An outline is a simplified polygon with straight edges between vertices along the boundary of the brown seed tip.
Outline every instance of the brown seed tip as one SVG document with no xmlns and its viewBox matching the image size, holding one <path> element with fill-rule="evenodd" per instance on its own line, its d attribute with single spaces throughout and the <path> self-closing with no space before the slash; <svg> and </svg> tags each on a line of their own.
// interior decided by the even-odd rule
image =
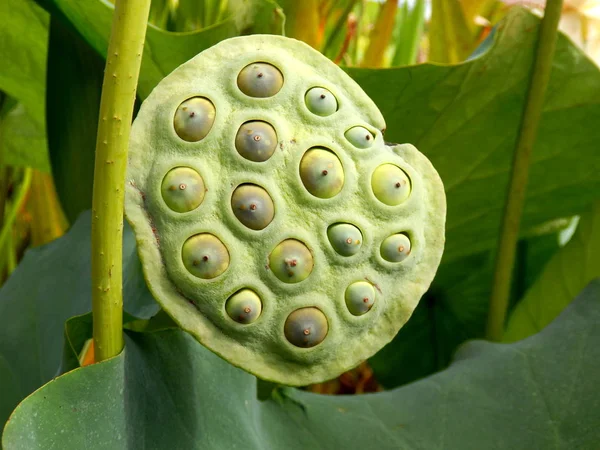
<svg viewBox="0 0 600 450">
<path fill-rule="evenodd" d="M 195 112 L 193 111 L 189 113 L 189 117 L 191 118 L 195 117 Z"/>
<path fill-rule="evenodd" d="M 250 210 L 252 210 L 253 211 L 257 209 L 257 205 L 255 204 L 251 204 L 250 206 Z"/>
<path fill-rule="evenodd" d="M 398 251 L 401 252 L 405 251 L 404 250 L 404 245 L 403 247 L 402 245 L 398 247 Z"/>
<path fill-rule="evenodd" d="M 310 333 L 310 329 L 304 329 L 303 332 L 304 335 L 308 336 Z"/>
<path fill-rule="evenodd" d="M 401 187 L 401 183 L 399 182 L 398 181 L 395 185 L 396 188 L 400 188 Z"/>
<path fill-rule="evenodd" d="M 204 255 L 202 258 L 202 260 L 206 262 L 207 261 L 209 260 L 209 256 L 208 255 Z"/>
<path fill-rule="evenodd" d="M 245 307 L 244 310 L 245 313 L 247 314 L 251 312 L 251 308 L 249 307 Z"/>
<path fill-rule="evenodd" d="M 263 77 L 263 73 L 262 72 L 257 74 L 257 78 L 262 78 Z"/>
<path fill-rule="evenodd" d="M 255 135 L 253 138 L 254 141 L 260 141 L 261 139 L 262 138 L 258 135 Z"/>
<path fill-rule="evenodd" d="M 326 97 L 326 95 L 325 94 L 321 94 L 320 97 L 321 99 L 325 99 Z"/>
<path fill-rule="evenodd" d="M 185 186 L 187 185 L 183 183 L 179 185 L 179 189 L 181 190 L 185 190 L 187 186 Z"/>
<path fill-rule="evenodd" d="M 365 137 L 365 138 L 368 142 L 371 138 L 371 136 L 367 134 Z"/>
<path fill-rule="evenodd" d="M 328 171 L 327 170 L 323 170 L 322 173 L 323 177 L 324 176 L 328 175 Z"/>
<path fill-rule="evenodd" d="M 363 300 L 364 303 L 368 303 L 369 302 L 369 298 L 368 297 L 364 297 Z"/>
<path fill-rule="evenodd" d="M 352 238 L 347 238 L 346 241 L 347 244 L 352 244 Z"/>
</svg>

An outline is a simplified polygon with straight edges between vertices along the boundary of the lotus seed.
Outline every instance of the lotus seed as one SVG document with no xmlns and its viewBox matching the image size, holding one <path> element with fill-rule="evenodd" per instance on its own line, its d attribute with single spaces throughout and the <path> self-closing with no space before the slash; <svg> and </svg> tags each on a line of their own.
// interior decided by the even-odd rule
<svg viewBox="0 0 600 450">
<path fill-rule="evenodd" d="M 387 205 L 394 206 L 398 205 L 407 199 L 411 190 L 411 184 L 407 175 L 398 166 L 391 164 L 383 164 L 376 168 L 372 175 L 371 184 L 374 194 L 378 200 Z"/>
<path fill-rule="evenodd" d="M 352 283 L 348 286 L 345 292 L 345 299 L 346 305 L 351 314 L 358 316 L 362 315 L 369 311 L 373 305 L 375 300 L 375 291 L 373 287 L 370 283 L 362 281 Z"/>
<path fill-rule="evenodd" d="M 201 97 L 195 97 L 187 100 L 180 104 L 176 111 L 174 119 L 174 127 L 176 132 L 181 139 L 190 142 L 196 142 L 207 136 L 214 123 L 216 111 L 214 106 L 208 99 Z"/>
<path fill-rule="evenodd" d="M 405 234 L 399 233 L 387 237 L 382 243 L 380 249 L 382 258 L 391 262 L 401 262 L 409 256 L 411 251 L 411 243 L 409 238 Z"/>
<path fill-rule="evenodd" d="M 270 64 L 257 62 L 249 65 L 240 71 L 237 80 L 238 87 L 243 93 L 251 97 L 265 98 L 270 97 L 279 92 L 283 84 L 283 75 L 276 67 Z"/>
<path fill-rule="evenodd" d="M 360 249 L 362 245 L 362 235 L 359 229 L 353 225 L 345 223 L 338 223 L 340 224 L 335 224 L 329 227 L 327 233 L 329 240 L 332 246 L 337 253 L 343 256 L 351 256 L 357 253 Z"/>
<path fill-rule="evenodd" d="M 333 94 L 327 89 L 319 87 L 316 87 L 309 89 L 305 95 L 305 103 L 307 107 L 312 113 L 323 117 L 328 116 L 337 111 L 338 105 L 337 100 Z"/>
<path fill-rule="evenodd" d="M 260 297 L 253 291 L 249 289 L 243 289 L 231 296 L 226 303 L 226 311 L 230 318 L 239 323 L 245 324 L 249 324 L 255 321 L 260 315 L 262 311 L 262 303 Z"/>
<path fill-rule="evenodd" d="M 251 184 L 243 184 L 236 188 L 232 195 L 231 202 L 231 206 L 234 213 L 238 220 L 247 227 L 253 230 L 262 230 L 270 224 L 274 216 L 274 205 L 270 196 L 266 190 L 261 187 Z"/>
<path fill-rule="evenodd" d="M 318 309 L 314 307 L 307 307 L 296 310 L 289 315 L 284 326 L 284 333 L 288 341 L 292 344 L 298 347 L 310 348 L 316 346 L 324 340 L 328 332 L 328 322 L 326 316 Z"/>
<path fill-rule="evenodd" d="M 373 135 L 365 128 L 360 126 L 356 126 L 349 129 L 345 134 L 346 139 L 353 145 L 358 148 L 363 149 L 369 148 L 373 145 L 374 139 Z"/>
<path fill-rule="evenodd" d="M 333 152 L 323 148 L 315 148 L 307 151 L 302 158 L 300 165 L 300 175 L 305 188 L 313 195 L 320 198 L 330 198 L 338 194 L 341 190 L 343 186 L 345 178 L 343 168 L 339 159 Z"/>
<path fill-rule="evenodd" d="M 162 181 L 161 190 L 163 200 L 170 209 L 176 212 L 182 213 L 191 211 L 198 207 L 203 201 L 205 194 L 205 186 L 201 175 L 193 169 L 186 167 L 176 167 L 168 172 Z"/>
<path fill-rule="evenodd" d="M 293 239 L 287 239 L 278 244 L 269 256 L 269 268 L 278 279 L 286 283 L 296 283 L 302 281 L 308 277 L 313 269 L 313 257 L 309 249 L 300 241 Z"/>
<path fill-rule="evenodd" d="M 184 265 L 191 274 L 199 278 L 206 279 L 212 279 L 222 274 L 228 268 L 230 261 L 229 252 L 223 243 L 214 235 L 207 233 L 202 233 L 190 237 L 184 244 L 182 250 L 182 257 Z"/>
<path fill-rule="evenodd" d="M 259 162 L 263 162 L 269 159 L 275 151 L 277 144 L 277 135 L 273 127 L 269 124 L 263 121 L 251 121 L 243 124 L 238 131 L 235 140 L 235 146 L 239 154 L 250 161 Z"/>
</svg>

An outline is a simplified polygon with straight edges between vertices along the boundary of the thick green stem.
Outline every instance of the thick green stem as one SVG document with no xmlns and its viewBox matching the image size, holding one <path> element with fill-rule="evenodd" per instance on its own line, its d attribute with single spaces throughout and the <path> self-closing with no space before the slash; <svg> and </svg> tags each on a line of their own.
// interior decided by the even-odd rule
<svg viewBox="0 0 600 450">
<path fill-rule="evenodd" d="M 493 341 L 499 341 L 503 334 L 510 292 L 512 271 L 514 263 L 520 223 L 525 197 L 531 156 L 541 116 L 545 93 L 549 81 L 557 35 L 557 31 L 562 9 L 562 0 L 547 0 L 545 14 L 540 27 L 535 59 L 525 106 L 513 159 L 512 170 L 504 213 L 495 265 L 494 277 L 486 332 L 487 338 Z"/>
<path fill-rule="evenodd" d="M 104 77 L 96 149 L 92 212 L 92 291 L 93 333 L 96 361 L 101 361 L 116 355 L 123 349 L 122 320 L 122 241 L 124 190 L 129 135 L 150 5 L 150 0 L 116 0 Z"/>
</svg>

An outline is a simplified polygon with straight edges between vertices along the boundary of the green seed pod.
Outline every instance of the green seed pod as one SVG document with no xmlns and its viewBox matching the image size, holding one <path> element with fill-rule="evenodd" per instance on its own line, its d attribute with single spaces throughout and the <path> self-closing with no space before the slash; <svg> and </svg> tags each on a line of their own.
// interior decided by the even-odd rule
<svg viewBox="0 0 600 450">
<path fill-rule="evenodd" d="M 175 130 L 179 137 L 184 140 L 190 142 L 194 142 L 199 141 L 208 135 L 214 123 L 216 111 L 214 105 L 208 99 L 201 97 L 195 97 L 187 100 L 180 104 L 176 111 L 173 122 Z"/>
<path fill-rule="evenodd" d="M 206 233 L 202 233 L 193 236 L 187 239 L 182 248 L 182 257 L 184 265 L 191 274 L 199 278 L 206 279 L 212 279 L 222 274 L 228 268 L 230 261 L 229 253 L 226 247 L 216 236 Z"/>
<path fill-rule="evenodd" d="M 262 303 L 260 297 L 253 291 L 249 289 L 243 289 L 234 294 L 227 300 L 225 308 L 228 315 L 236 322 L 244 324 L 249 324 L 255 321 L 260 315 L 262 311 Z"/>
<path fill-rule="evenodd" d="M 235 140 L 235 146 L 239 154 L 250 161 L 259 162 L 263 162 L 269 159 L 273 154 L 277 146 L 277 135 L 273 127 L 269 124 L 263 121 L 251 121 L 243 124 L 238 131 Z"/>
<path fill-rule="evenodd" d="M 372 146 L 374 141 L 374 137 L 370 131 L 363 127 L 359 126 L 356 126 L 351 128 L 345 132 L 345 136 L 348 141 L 357 148 L 364 149 L 368 148 Z"/>
<path fill-rule="evenodd" d="M 329 227 L 327 233 L 329 241 L 336 252 L 343 256 L 351 256 L 358 253 L 362 245 L 362 235 L 359 229 L 353 225 L 345 223 L 338 223 Z"/>
<path fill-rule="evenodd" d="M 372 175 L 371 184 L 373 191 L 377 199 L 386 205 L 395 206 L 400 204 L 408 198 L 411 190 L 411 184 L 407 175 L 398 166 L 391 164 L 383 164 L 376 168 Z"/>
<path fill-rule="evenodd" d="M 272 200 L 267 191 L 261 187 L 251 184 L 243 184 L 236 188 L 232 195 L 231 202 L 231 206 L 234 213 L 238 220 L 247 227 L 253 230 L 262 230 L 270 224 L 274 216 L 274 205 Z"/>
<path fill-rule="evenodd" d="M 401 262 L 409 256 L 411 251 L 411 243 L 409 238 L 405 234 L 399 233 L 387 237 L 382 243 L 380 249 L 382 258 L 391 262 Z"/>
<path fill-rule="evenodd" d="M 307 151 L 302 158 L 300 165 L 300 175 L 305 188 L 313 195 L 320 198 L 330 198 L 338 194 L 341 190 L 344 184 L 345 174 L 341 162 L 335 154 L 329 150 L 322 148 L 314 148 Z"/>
<path fill-rule="evenodd" d="M 296 283 L 302 281 L 308 277 L 313 269 L 313 257 L 309 249 L 300 241 L 293 239 L 287 239 L 278 244 L 269 256 L 269 268 L 278 279 L 286 283 Z"/>
<path fill-rule="evenodd" d="M 375 300 L 375 291 L 373 287 L 370 283 L 362 281 L 352 283 L 348 286 L 345 292 L 345 299 L 346 305 L 351 314 L 358 316 L 362 315 L 369 311 L 373 305 Z"/>
<path fill-rule="evenodd" d="M 292 344 L 298 347 L 308 348 L 313 347 L 321 343 L 325 338 L 328 332 L 328 322 L 326 316 L 319 309 L 312 307 L 307 307 L 296 310 L 289 315 L 284 326 L 284 333 L 288 341 Z"/>
<path fill-rule="evenodd" d="M 270 64 L 258 62 L 249 65 L 240 71 L 237 80 L 238 87 L 243 93 L 251 97 L 255 97 L 264 98 L 273 96 L 279 92 L 283 85 L 283 76 L 279 69 Z"/>
<path fill-rule="evenodd" d="M 307 107 L 312 113 L 323 117 L 328 116 L 336 112 L 338 107 L 337 99 L 335 97 L 329 90 L 319 87 L 315 87 L 308 90 L 305 95 L 305 103 Z"/>
<path fill-rule="evenodd" d="M 161 191 L 163 199 L 168 207 L 176 212 L 182 213 L 191 211 L 198 207 L 203 201 L 205 194 L 205 186 L 202 178 L 198 172 L 188 167 L 176 167 L 168 172 L 164 178 L 161 187 Z"/>
</svg>

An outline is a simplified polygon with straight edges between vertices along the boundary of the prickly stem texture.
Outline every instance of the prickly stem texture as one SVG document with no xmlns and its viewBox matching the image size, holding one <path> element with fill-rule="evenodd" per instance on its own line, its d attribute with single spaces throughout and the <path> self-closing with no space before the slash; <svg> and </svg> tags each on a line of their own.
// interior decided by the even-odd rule
<svg viewBox="0 0 600 450">
<path fill-rule="evenodd" d="M 497 341 L 502 339 L 509 297 L 521 216 L 524 204 L 531 156 L 541 116 L 546 89 L 549 81 L 559 22 L 562 9 L 562 0 L 548 0 L 545 12 L 540 28 L 535 60 L 527 98 L 515 151 L 498 247 L 496 258 L 486 333 L 488 340 Z"/>
<path fill-rule="evenodd" d="M 92 212 L 92 289 L 93 335 L 97 362 L 119 354 L 123 347 L 122 322 L 122 244 L 124 190 L 129 134 L 150 5 L 150 0 L 117 0 L 116 3 L 104 77 L 96 149 Z"/>
</svg>

